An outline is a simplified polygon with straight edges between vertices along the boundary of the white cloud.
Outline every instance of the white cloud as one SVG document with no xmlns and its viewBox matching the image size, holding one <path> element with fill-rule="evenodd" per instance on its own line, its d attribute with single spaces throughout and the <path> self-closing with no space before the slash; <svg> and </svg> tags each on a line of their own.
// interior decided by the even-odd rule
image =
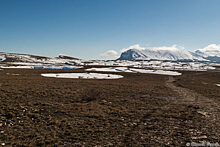
<svg viewBox="0 0 220 147">
<path fill-rule="evenodd" d="M 124 52 L 130 49 L 144 50 L 145 48 L 140 46 L 139 44 L 135 44 L 135 45 L 130 46 L 127 48 L 125 48 L 121 49 L 121 52 Z"/>
<path fill-rule="evenodd" d="M 101 57 L 117 57 L 118 54 L 117 51 L 113 50 L 109 50 L 104 53 L 100 54 Z"/>
<path fill-rule="evenodd" d="M 179 50 L 179 49 L 183 50 L 184 48 L 185 47 L 181 46 L 175 44 L 171 46 L 166 46 L 152 47 L 148 47 L 149 49 L 156 50 Z M 129 46 L 128 48 L 124 48 L 120 51 L 123 52 L 124 52 L 130 49 L 132 49 L 143 50 L 147 48 L 142 47 L 138 44 L 134 44 L 136 45 Z"/>
<path fill-rule="evenodd" d="M 206 57 L 211 56 L 216 56 L 220 57 L 220 45 L 215 44 L 211 44 L 201 49 L 199 49 L 197 50 L 201 52 L 198 54 L 202 54 L 201 55 Z"/>
<path fill-rule="evenodd" d="M 214 51 L 212 50 L 220 51 L 220 45 L 215 44 L 211 44 L 201 49 L 198 50 L 202 51 Z"/>
<path fill-rule="evenodd" d="M 179 46 L 175 44 L 171 46 L 167 46 L 155 47 L 150 47 L 150 49 L 157 50 L 179 50 L 179 49 L 183 50 L 185 48 L 183 46 Z"/>
</svg>

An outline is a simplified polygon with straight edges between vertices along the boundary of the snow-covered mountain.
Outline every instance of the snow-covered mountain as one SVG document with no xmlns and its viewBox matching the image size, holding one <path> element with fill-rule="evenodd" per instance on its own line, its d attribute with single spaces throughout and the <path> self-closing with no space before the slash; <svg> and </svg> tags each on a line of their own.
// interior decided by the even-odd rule
<svg viewBox="0 0 220 147">
<path fill-rule="evenodd" d="M 220 46 L 219 46 L 215 44 L 211 44 L 206 47 L 205 48 L 196 50 L 195 53 L 201 56 L 206 57 L 213 56 L 220 57 Z"/>
<path fill-rule="evenodd" d="M 140 50 L 134 49 L 130 49 L 122 53 L 119 59 L 120 60 L 168 60 L 172 61 L 185 60 L 195 61 L 200 60 L 204 60 L 203 58 L 199 56 L 197 57 L 191 54 L 191 52 L 185 50 L 177 49 L 148 49 Z"/>
<path fill-rule="evenodd" d="M 209 45 L 206 47 L 202 49 L 199 49 L 194 52 L 196 56 L 203 57 L 203 58 L 213 62 L 220 62 L 220 46 L 219 46 L 215 44 L 210 44 L 212 45 Z"/>
<path fill-rule="evenodd" d="M 162 48 L 142 49 L 129 49 L 122 53 L 119 59 L 117 60 L 160 60 L 179 61 L 203 61 L 220 62 L 220 47 L 219 49 L 215 47 L 212 47 L 214 48 L 208 46 L 207 48 L 201 49 L 194 51 L 191 52 L 183 49 L 173 48 Z"/>
</svg>

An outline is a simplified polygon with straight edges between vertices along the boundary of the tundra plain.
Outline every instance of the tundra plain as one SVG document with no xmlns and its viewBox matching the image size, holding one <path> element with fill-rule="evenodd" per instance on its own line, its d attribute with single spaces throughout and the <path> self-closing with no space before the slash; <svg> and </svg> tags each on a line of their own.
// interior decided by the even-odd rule
<svg viewBox="0 0 220 147">
<path fill-rule="evenodd" d="M 218 66 L 215 70 L 201 71 L 180 71 L 183 75 L 177 76 L 137 73 L 116 73 L 124 78 L 103 80 L 97 79 L 73 79 L 42 77 L 41 74 L 50 73 L 80 73 L 86 71 L 83 69 L 68 69 L 64 70 L 44 69 L 4 69 L 0 71 L 0 144 L 8 146 L 48 146 L 52 145 L 57 146 L 121 146 L 185 146 L 187 142 L 208 143 L 220 143 L 220 87 L 215 84 L 220 84 L 220 71 Z M 94 71 L 95 73 L 116 74 L 115 72 L 102 72 Z M 97 66 L 87 66 L 88 70 Z"/>
</svg>

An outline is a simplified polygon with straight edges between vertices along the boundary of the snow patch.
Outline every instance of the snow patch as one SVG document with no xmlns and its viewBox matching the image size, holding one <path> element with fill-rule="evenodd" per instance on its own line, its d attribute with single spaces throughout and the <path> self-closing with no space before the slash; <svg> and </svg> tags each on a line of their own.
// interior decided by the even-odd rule
<svg viewBox="0 0 220 147">
<path fill-rule="evenodd" d="M 0 68 L 7 69 L 33 69 L 33 66 L 1 66 Z"/>
<path fill-rule="evenodd" d="M 6 60 L 5 56 L 0 56 L 0 62 Z"/>
<path fill-rule="evenodd" d="M 6 68 L 11 69 L 15 69 L 13 68 L 20 69 L 74 69 L 83 68 L 79 66 L 0 66 L 0 68 L 3 68 L 8 69 Z"/>
<path fill-rule="evenodd" d="M 220 87 L 220 84 L 217 84 L 215 85 Z"/>
<path fill-rule="evenodd" d="M 152 70 L 140 69 L 133 68 L 121 67 L 111 67 L 109 68 L 94 68 L 86 69 L 86 71 L 97 71 L 112 72 L 124 72 L 139 73 L 145 73 L 154 74 L 169 75 L 176 76 L 181 75 L 183 74 L 175 71 L 156 70 Z"/>
<path fill-rule="evenodd" d="M 48 74 L 41 74 L 41 76 L 46 77 L 62 78 L 71 78 L 82 79 L 80 78 L 85 79 L 116 79 L 123 78 L 123 76 L 119 75 L 111 74 L 107 74 L 91 73 L 48 73 L 50 74 L 46 73 Z"/>
<path fill-rule="evenodd" d="M 35 66 L 34 69 L 76 69 L 83 68 L 81 67 L 77 66 L 79 67 L 75 66 Z"/>
</svg>

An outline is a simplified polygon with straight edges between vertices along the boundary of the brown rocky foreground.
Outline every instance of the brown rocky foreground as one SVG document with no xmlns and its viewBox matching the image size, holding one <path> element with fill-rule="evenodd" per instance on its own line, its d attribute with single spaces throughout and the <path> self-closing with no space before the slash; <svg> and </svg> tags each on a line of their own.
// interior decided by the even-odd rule
<svg viewBox="0 0 220 147">
<path fill-rule="evenodd" d="M 215 84 L 220 84 L 220 74 L 219 70 L 204 72 L 182 72 L 184 75 L 175 77 L 167 76 L 146 74 L 118 73 L 125 78 L 114 80 L 96 80 L 74 79 L 61 79 L 41 77 L 40 73 L 71 72 L 82 72 L 82 70 L 48 70 L 14 69 L 5 69 L 0 71 L 0 144 L 7 146 L 102 146 L 186 146 L 186 143 L 202 143 L 208 142 L 220 144 L 220 88 Z"/>
</svg>

